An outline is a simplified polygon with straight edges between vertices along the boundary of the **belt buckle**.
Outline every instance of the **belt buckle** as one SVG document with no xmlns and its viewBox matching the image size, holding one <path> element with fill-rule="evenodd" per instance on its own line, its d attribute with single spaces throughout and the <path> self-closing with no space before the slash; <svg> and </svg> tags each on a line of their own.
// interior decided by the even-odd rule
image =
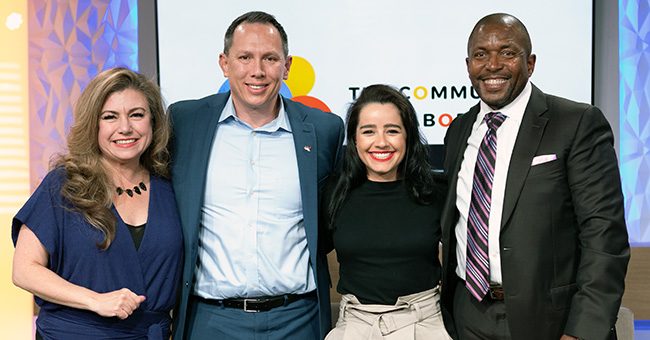
<svg viewBox="0 0 650 340">
<path fill-rule="evenodd" d="M 505 295 L 502 286 L 492 286 L 488 291 L 491 298 L 496 301 L 500 301 L 504 300 Z"/>
<path fill-rule="evenodd" d="M 248 307 L 248 303 L 249 301 L 253 302 L 256 300 L 254 299 L 249 299 L 245 298 L 243 301 L 244 305 L 243 309 L 245 312 L 254 313 L 258 312 L 261 310 L 253 309 L 249 309 Z"/>
</svg>

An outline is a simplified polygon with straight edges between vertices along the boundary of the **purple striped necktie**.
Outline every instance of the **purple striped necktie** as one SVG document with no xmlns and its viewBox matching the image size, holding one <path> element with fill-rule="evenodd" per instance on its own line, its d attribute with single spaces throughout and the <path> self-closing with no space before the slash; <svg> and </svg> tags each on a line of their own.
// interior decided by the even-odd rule
<svg viewBox="0 0 650 340">
<path fill-rule="evenodd" d="M 479 147 L 474 173 L 472 191 L 467 226 L 468 231 L 467 242 L 466 287 L 478 301 L 482 301 L 489 289 L 490 283 L 490 276 L 488 248 L 488 225 L 490 213 L 492 189 L 497 147 L 497 140 L 496 131 L 507 117 L 499 112 L 490 112 L 484 116 L 488 129 Z"/>
</svg>

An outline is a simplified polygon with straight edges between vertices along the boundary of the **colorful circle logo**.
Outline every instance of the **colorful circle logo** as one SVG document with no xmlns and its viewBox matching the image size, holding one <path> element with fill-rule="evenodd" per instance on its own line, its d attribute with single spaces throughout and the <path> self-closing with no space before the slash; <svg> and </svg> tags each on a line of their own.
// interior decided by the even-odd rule
<svg viewBox="0 0 650 340">
<path fill-rule="evenodd" d="M 292 62 L 289 74 L 287 80 L 282 83 L 280 91 L 281 95 L 292 100 L 303 104 L 310 107 L 319 109 L 326 112 L 331 112 L 330 108 L 322 101 L 315 97 L 308 95 L 315 83 L 316 77 L 314 69 L 307 59 L 297 56 L 292 56 Z M 226 79 L 218 91 L 220 93 L 226 92 L 230 90 L 229 81 Z"/>
</svg>

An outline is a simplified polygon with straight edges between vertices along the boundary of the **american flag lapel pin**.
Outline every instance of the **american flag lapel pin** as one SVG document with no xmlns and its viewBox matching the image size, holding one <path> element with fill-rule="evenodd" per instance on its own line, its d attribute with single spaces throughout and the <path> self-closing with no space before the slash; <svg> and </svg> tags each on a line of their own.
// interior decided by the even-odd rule
<svg viewBox="0 0 650 340">
<path fill-rule="evenodd" d="M 311 146 L 307 145 L 303 147 L 303 149 L 308 152 L 311 152 L 312 148 Z"/>
</svg>

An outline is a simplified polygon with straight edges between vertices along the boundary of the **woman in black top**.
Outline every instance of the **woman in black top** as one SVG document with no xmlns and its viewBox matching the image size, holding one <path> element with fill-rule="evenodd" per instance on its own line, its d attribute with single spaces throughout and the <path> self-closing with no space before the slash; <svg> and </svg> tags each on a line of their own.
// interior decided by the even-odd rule
<svg viewBox="0 0 650 340">
<path fill-rule="evenodd" d="M 386 85 L 373 85 L 364 89 L 360 96 L 347 112 L 347 146 L 340 175 L 329 182 L 324 199 L 324 215 L 329 233 L 323 246 L 328 250 L 335 248 L 340 266 L 340 277 L 337 289 L 343 296 L 336 328 L 329 333 L 326 339 L 450 339 L 445 331 L 440 312 L 438 288 L 441 272 L 438 257 L 438 246 L 440 238 L 440 216 L 444 195 L 443 181 L 436 178 L 431 169 L 424 140 L 420 133 L 414 108 L 400 92 Z"/>
</svg>

